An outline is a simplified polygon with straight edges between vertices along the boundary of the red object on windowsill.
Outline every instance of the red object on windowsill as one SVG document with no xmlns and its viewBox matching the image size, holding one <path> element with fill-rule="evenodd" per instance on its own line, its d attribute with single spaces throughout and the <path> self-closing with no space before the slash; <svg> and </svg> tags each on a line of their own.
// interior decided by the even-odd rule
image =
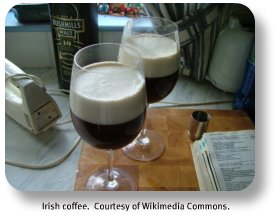
<svg viewBox="0 0 278 216">
<path fill-rule="evenodd" d="M 109 6 L 110 6 L 109 13 L 110 15 L 119 16 L 125 16 L 126 8 L 124 3 L 110 3 Z"/>
</svg>

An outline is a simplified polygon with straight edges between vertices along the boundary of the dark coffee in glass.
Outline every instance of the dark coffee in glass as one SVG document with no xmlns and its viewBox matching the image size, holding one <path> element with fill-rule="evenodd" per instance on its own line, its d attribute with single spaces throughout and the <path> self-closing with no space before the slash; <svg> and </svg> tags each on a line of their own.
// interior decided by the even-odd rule
<svg viewBox="0 0 278 216">
<path fill-rule="evenodd" d="M 119 44 L 107 44 L 103 43 L 89 46 L 84 48 L 77 52 L 74 58 L 70 91 L 70 108 L 73 125 L 83 141 L 97 148 L 106 150 L 108 157 L 108 168 L 97 172 L 90 176 L 87 185 L 87 190 L 136 190 L 136 183 L 133 177 L 122 169 L 113 167 L 113 150 L 121 148 L 130 143 L 141 132 L 145 117 L 147 103 L 145 81 L 141 56 L 137 51 Z M 129 57 L 121 60 L 121 55 Z"/>
<path fill-rule="evenodd" d="M 139 17 L 128 21 L 125 25 L 122 37 L 122 44 L 135 49 L 140 53 L 144 64 L 144 71 L 146 82 L 147 96 L 147 100 L 149 104 L 163 100 L 173 89 L 177 81 L 179 75 L 180 61 L 180 48 L 178 26 L 170 20 L 157 17 Z M 149 130 L 145 127 L 135 141 L 121 149 L 128 156 L 133 159 L 141 161 L 150 161 L 156 159 L 162 155 L 165 149 L 165 143 L 161 135 L 157 131 Z"/>
</svg>

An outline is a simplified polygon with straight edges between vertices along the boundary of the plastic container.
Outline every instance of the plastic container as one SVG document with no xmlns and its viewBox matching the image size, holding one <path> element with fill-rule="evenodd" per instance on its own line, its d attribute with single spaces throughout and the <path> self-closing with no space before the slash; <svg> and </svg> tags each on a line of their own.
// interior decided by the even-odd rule
<svg viewBox="0 0 278 216">
<path fill-rule="evenodd" d="M 209 67 L 208 74 L 206 78 L 211 81 L 213 85 L 222 90 L 228 92 L 234 93 L 238 91 L 242 83 L 244 77 L 246 65 L 247 60 L 251 49 L 254 36 L 254 33 L 250 32 L 244 30 L 240 24 L 238 18 L 231 17 L 228 24 L 220 33 L 216 41 Z"/>
</svg>

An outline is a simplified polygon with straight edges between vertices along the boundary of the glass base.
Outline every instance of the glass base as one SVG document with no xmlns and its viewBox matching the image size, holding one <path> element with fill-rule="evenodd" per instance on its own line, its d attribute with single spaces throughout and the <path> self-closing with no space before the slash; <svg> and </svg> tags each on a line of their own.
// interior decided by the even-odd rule
<svg viewBox="0 0 278 216">
<path fill-rule="evenodd" d="M 121 169 L 117 168 L 113 168 L 112 173 L 113 171 L 114 179 L 113 181 L 109 181 L 108 178 L 108 169 L 102 170 L 98 172 L 93 174 L 89 179 L 86 186 L 86 189 L 92 191 L 135 191 L 137 190 L 137 186 L 135 180 L 125 171 Z"/>
<path fill-rule="evenodd" d="M 145 135 L 146 136 L 140 135 L 131 143 L 123 148 L 122 149 L 123 152 L 129 157 L 135 160 L 142 161 L 149 161 L 154 160 L 160 157 L 164 152 L 165 148 L 165 144 L 162 138 L 157 132 L 150 130 L 146 130 Z"/>
</svg>

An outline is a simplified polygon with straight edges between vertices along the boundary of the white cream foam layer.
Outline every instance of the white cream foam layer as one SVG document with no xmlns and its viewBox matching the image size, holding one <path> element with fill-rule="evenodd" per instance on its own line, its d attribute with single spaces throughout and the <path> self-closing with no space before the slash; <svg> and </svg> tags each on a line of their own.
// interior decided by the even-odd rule
<svg viewBox="0 0 278 216">
<path fill-rule="evenodd" d="M 146 107 L 146 102 L 145 81 L 143 76 L 137 71 L 117 62 L 103 62 L 90 65 L 86 67 L 87 72 L 78 73 L 71 82 L 70 101 L 70 106 L 73 113 L 80 118 L 88 122 L 96 124 L 101 124 L 110 125 L 123 123 L 131 120 L 139 116 L 143 112 Z"/>
<path fill-rule="evenodd" d="M 152 34 L 143 34 L 129 37 L 123 41 L 123 44 L 133 48 L 140 52 L 144 65 L 144 72 L 146 77 L 149 78 L 162 77 L 170 75 L 178 71 L 180 66 L 180 52 L 178 48 L 177 43 L 173 40 L 169 38 Z"/>
</svg>

